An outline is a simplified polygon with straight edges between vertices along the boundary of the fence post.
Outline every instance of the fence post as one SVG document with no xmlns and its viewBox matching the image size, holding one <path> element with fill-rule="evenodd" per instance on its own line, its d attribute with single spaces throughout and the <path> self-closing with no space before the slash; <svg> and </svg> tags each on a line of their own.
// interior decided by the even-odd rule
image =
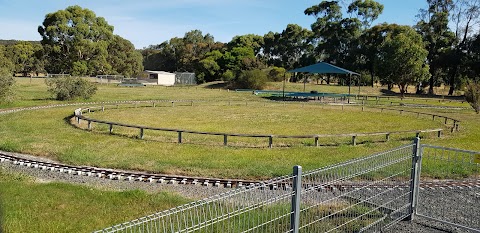
<svg viewBox="0 0 480 233">
<path fill-rule="evenodd" d="M 420 142 L 420 138 L 418 137 L 414 139 L 413 153 L 412 160 L 411 174 L 410 195 L 410 209 L 409 207 L 410 214 L 407 218 L 407 220 L 413 220 L 417 212 L 416 208 L 416 206 L 417 208 L 420 177 L 422 152 Z"/>
<path fill-rule="evenodd" d="M 273 146 L 273 135 L 270 135 L 269 138 L 269 148 L 272 148 Z"/>
<path fill-rule="evenodd" d="M 228 137 L 225 133 L 224 135 L 224 146 L 227 146 L 228 142 L 228 138 L 226 137 Z"/>
<path fill-rule="evenodd" d="M 144 139 L 144 128 L 140 128 L 140 139 Z"/>
<path fill-rule="evenodd" d="M 290 232 L 294 233 L 298 233 L 299 232 L 300 220 L 300 211 L 301 193 L 302 185 L 301 187 L 302 167 L 297 165 L 298 166 L 294 166 L 293 171 L 293 192 L 291 206 L 291 213 Z"/>
<path fill-rule="evenodd" d="M 178 143 L 182 143 L 182 131 L 178 131 Z"/>
</svg>

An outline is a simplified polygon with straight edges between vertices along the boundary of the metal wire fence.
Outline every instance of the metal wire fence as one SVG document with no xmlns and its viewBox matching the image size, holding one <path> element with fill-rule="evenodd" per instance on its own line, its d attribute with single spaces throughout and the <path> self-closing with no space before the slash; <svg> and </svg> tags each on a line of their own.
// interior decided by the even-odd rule
<svg viewBox="0 0 480 233">
<path fill-rule="evenodd" d="M 183 72 L 175 72 L 175 85 L 197 85 L 195 73 Z"/>
<path fill-rule="evenodd" d="M 309 172 L 302 177 L 303 186 L 301 204 L 300 232 L 354 232 L 375 231 L 386 228 L 392 224 L 405 218 L 410 215 L 410 202 L 412 190 L 410 188 L 412 172 L 412 154 L 414 156 L 415 144 L 401 147 L 382 153 L 364 158 L 353 160 L 346 163 Z"/>
<path fill-rule="evenodd" d="M 302 168 L 296 165 L 293 175 L 282 177 L 272 180 L 243 187 L 209 198 L 105 229 L 97 232 L 273 232 L 348 232 L 371 231 L 385 228 L 394 223 L 403 219 L 411 214 L 411 204 L 412 162 L 416 149 L 416 144 L 410 144 L 386 152 L 315 170 L 302 174 Z"/>
<path fill-rule="evenodd" d="M 418 206 L 415 214 L 421 217 L 448 225 L 455 228 L 475 232 L 480 232 L 480 152 L 461 150 L 428 145 L 422 145 L 422 157 L 421 168 L 422 172 L 427 172 L 432 177 L 421 177 L 418 201 Z M 448 185 L 439 187 L 422 185 L 440 179 Z M 448 202 L 452 203 L 447 205 Z"/>
<path fill-rule="evenodd" d="M 188 204 L 169 210 L 158 213 L 102 230 L 97 232 L 273 232 L 288 232 L 290 227 L 290 218 L 291 212 L 290 203 L 293 193 L 292 188 L 294 176 L 286 176 L 262 183 L 258 183 L 243 187 L 199 201 Z"/>
</svg>

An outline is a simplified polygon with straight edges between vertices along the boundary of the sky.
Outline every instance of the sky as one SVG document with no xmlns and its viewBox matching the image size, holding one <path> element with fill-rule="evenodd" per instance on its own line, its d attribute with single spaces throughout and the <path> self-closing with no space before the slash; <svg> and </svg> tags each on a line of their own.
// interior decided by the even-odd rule
<svg viewBox="0 0 480 233">
<path fill-rule="evenodd" d="M 310 29 L 310 25 L 315 21 L 315 17 L 303 15 L 304 9 L 317 4 L 322 0 L 135 0 L 26 0 L 0 0 L 0 39 L 31 40 L 41 40 L 38 30 L 44 19 L 46 14 L 61 10 L 72 5 L 77 5 L 94 11 L 97 16 L 104 17 L 110 25 L 114 26 L 114 33 L 132 42 L 138 50 L 149 45 L 159 44 L 174 37 L 183 37 L 186 32 L 196 29 L 201 30 L 204 34 L 209 33 L 214 36 L 216 41 L 229 42 L 235 35 L 253 34 L 264 35 L 270 31 L 281 32 L 291 23 Z M 426 0 L 376 0 L 384 5 L 384 12 L 374 24 L 385 22 L 406 25 L 413 25 L 419 9 L 426 7 Z"/>
</svg>

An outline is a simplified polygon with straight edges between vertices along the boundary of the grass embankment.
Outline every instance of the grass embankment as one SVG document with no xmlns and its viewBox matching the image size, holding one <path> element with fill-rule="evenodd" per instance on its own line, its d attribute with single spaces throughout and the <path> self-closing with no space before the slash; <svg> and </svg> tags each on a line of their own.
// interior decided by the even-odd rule
<svg viewBox="0 0 480 233">
<path fill-rule="evenodd" d="M 89 232 L 150 214 L 159 211 L 171 208 L 188 202 L 188 200 L 176 195 L 163 192 L 152 194 L 137 190 L 120 192 L 112 191 L 103 191 L 87 187 L 60 183 L 41 183 L 30 177 L 10 173 L 0 168 L 0 231 L 7 233 L 24 232 Z"/>
</svg>

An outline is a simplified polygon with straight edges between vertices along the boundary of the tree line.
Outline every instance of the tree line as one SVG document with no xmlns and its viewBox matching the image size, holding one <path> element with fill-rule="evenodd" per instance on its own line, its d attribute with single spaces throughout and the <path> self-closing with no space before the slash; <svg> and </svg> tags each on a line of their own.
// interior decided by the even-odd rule
<svg viewBox="0 0 480 233">
<path fill-rule="evenodd" d="M 76 6 L 72 6 L 47 15 L 38 30 L 42 38 L 40 43 L 22 42 L 0 45 L 0 68 L 13 73 L 68 73 L 74 75 L 120 74 L 135 77 L 144 69 L 154 70 L 195 72 L 199 83 L 221 80 L 239 84 L 260 81 L 282 81 L 287 70 L 325 61 L 363 74 L 357 84 L 372 85 L 377 81 L 390 89 L 397 85 L 403 95 L 409 86 L 416 86 L 418 93 L 434 94 L 434 88 L 443 84 L 450 86 L 449 95 L 478 79 L 480 71 L 480 0 L 426 0 L 427 9 L 419 9 L 415 26 L 406 26 L 384 23 L 371 26 L 382 13 L 385 6 L 373 0 L 341 0 L 337 1 L 323 1 L 306 9 L 303 13 L 313 18 L 311 28 L 304 28 L 296 24 L 288 24 L 282 32 L 270 32 L 262 36 L 251 34 L 234 36 L 228 43 L 216 42 L 213 35 L 196 30 L 189 31 L 182 37 L 174 37 L 164 42 L 138 50 L 127 40 L 113 33 L 114 29 L 104 18 L 96 16 L 93 11 Z M 253 76 L 244 72 L 260 70 L 258 80 L 250 78 L 250 82 L 240 79 Z M 329 83 L 333 77 L 318 77 Z"/>
<path fill-rule="evenodd" d="M 449 94 L 465 86 L 468 81 L 478 79 L 479 73 L 480 38 L 478 25 L 480 17 L 480 0 L 427 0 L 427 9 L 418 9 L 417 22 L 414 26 L 405 26 L 385 23 L 372 26 L 372 24 L 383 12 L 383 5 L 373 0 L 354 0 L 352 1 L 323 1 L 306 9 L 303 13 L 314 18 L 310 29 L 291 23 L 281 32 L 270 32 L 262 36 L 250 34 L 236 36 L 228 43 L 216 42 L 211 34 L 204 35 L 198 30 L 187 32 L 183 38 L 176 37 L 157 45 L 152 45 L 142 50 L 146 69 L 173 71 L 194 71 L 201 82 L 220 80 L 229 81 L 240 75 L 241 71 L 258 69 L 267 70 L 267 75 L 276 67 L 287 70 L 323 61 L 363 73 L 361 82 L 371 85 L 378 82 L 391 88 L 397 84 L 403 94 L 409 85 L 415 85 L 419 93 L 435 94 L 434 87 L 444 84 L 450 86 Z"/>
<path fill-rule="evenodd" d="M 64 10 L 60 10 L 56 12 L 47 14 L 41 26 L 37 29 L 42 38 L 41 42 L 13 41 L 4 41 L 0 46 L 0 64 L 6 72 L 38 75 L 40 73 L 70 74 L 76 76 L 108 74 L 119 74 L 131 77 L 136 75 L 143 71 L 143 59 L 141 53 L 137 51 L 131 42 L 113 33 L 114 29 L 104 18 L 96 16 L 93 11 L 77 6 L 70 6 Z"/>
</svg>

